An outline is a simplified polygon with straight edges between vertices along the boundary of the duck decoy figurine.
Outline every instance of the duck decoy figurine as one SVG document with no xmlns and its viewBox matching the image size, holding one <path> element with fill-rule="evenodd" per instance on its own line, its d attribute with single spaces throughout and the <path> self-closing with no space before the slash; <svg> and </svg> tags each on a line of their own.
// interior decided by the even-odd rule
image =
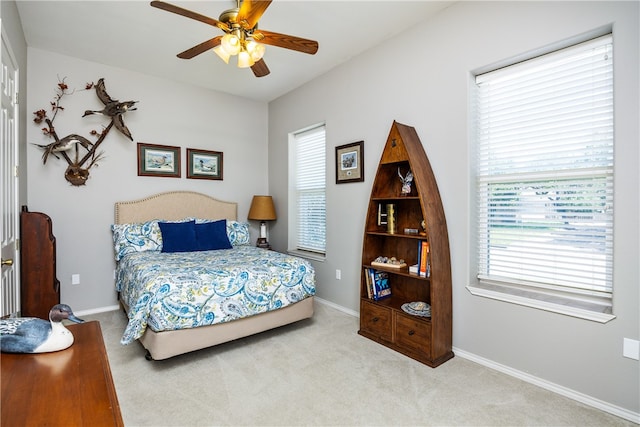
<svg viewBox="0 0 640 427">
<path fill-rule="evenodd" d="M 128 101 L 122 102 L 112 99 L 108 94 L 105 87 L 104 78 L 100 78 L 95 86 L 96 92 L 99 99 L 106 106 L 101 110 L 86 110 L 82 117 L 94 114 L 100 114 L 112 118 L 115 127 L 124 135 L 132 141 L 133 141 L 132 135 L 124 123 L 122 115 L 128 111 L 134 110 L 138 109 L 134 105 L 139 101 Z"/>
<path fill-rule="evenodd" d="M 3 353 L 41 353 L 58 351 L 70 347 L 74 341 L 72 333 L 63 325 L 62 320 L 67 319 L 80 324 L 85 321 L 77 317 L 73 313 L 71 308 L 65 304 L 57 304 L 50 311 L 48 321 L 38 318 L 29 317 L 21 318 L 9 318 L 0 320 L 0 348 Z"/>
</svg>

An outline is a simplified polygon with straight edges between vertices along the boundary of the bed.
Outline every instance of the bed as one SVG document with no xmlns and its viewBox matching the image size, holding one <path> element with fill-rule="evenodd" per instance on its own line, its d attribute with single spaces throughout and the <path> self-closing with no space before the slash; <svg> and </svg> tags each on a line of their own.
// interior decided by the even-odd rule
<svg viewBox="0 0 640 427">
<path fill-rule="evenodd" d="M 147 351 L 146 359 L 160 360 L 227 342 L 312 317 L 315 291 L 315 273 L 310 263 L 300 258 L 256 247 L 250 244 L 247 224 L 237 221 L 237 204 L 218 200 L 207 195 L 188 191 L 178 191 L 157 194 L 140 200 L 116 202 L 113 230 L 116 259 L 116 286 L 121 304 L 128 317 L 128 324 L 121 341 L 124 345 L 138 340 Z M 204 230 L 216 230 L 219 235 L 221 223 L 225 224 L 229 247 L 224 244 L 220 248 L 165 252 L 172 244 L 168 230 L 192 230 L 191 222 L 196 224 L 200 244 Z"/>
</svg>

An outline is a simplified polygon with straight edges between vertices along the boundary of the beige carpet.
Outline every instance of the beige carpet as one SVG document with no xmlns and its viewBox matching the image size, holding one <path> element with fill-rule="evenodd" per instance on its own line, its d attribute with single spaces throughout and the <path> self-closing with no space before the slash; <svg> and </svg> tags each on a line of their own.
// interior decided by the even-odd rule
<svg viewBox="0 0 640 427">
<path fill-rule="evenodd" d="M 335 426 L 637 426 L 627 421 L 456 356 L 435 370 L 357 335 L 358 319 L 317 302 L 314 318 L 241 340 L 162 361 L 146 362 L 143 349 L 137 342 L 125 347 L 118 343 L 127 319 L 121 310 L 83 317 L 88 320 L 100 320 L 125 426 L 206 426 L 215 425 L 238 426 L 296 426 L 300 425 Z"/>
</svg>

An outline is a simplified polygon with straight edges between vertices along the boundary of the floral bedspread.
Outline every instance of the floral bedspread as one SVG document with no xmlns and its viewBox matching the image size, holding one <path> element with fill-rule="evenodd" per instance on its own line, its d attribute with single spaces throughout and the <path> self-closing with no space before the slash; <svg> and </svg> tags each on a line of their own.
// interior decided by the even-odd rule
<svg viewBox="0 0 640 427">
<path fill-rule="evenodd" d="M 129 344 L 142 336 L 148 326 L 155 331 L 183 329 L 226 322 L 285 307 L 315 294 L 315 273 L 311 264 L 302 258 L 250 246 L 239 246 L 231 249 L 195 252 L 164 253 L 156 251 L 137 252 L 126 255 L 119 261 L 116 272 L 116 287 L 123 301 L 129 308 L 129 321 L 121 340 L 121 344 Z"/>
</svg>

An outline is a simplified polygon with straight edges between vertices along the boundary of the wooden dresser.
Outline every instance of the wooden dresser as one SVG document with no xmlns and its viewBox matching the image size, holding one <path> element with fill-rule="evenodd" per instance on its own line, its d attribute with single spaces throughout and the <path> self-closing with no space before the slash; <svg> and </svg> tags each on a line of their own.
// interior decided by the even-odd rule
<svg viewBox="0 0 640 427">
<path fill-rule="evenodd" d="M 21 316 L 48 319 L 50 309 L 60 302 L 60 283 L 56 276 L 56 241 L 52 231 L 52 221 L 48 215 L 38 212 L 29 212 L 27 206 L 22 206 L 20 217 L 20 235 L 21 271 L 20 275 L 21 287 Z"/>
<path fill-rule="evenodd" d="M 67 326 L 74 336 L 75 342 L 70 348 L 58 352 L 38 354 L 10 354 L 4 353 L 0 356 L 1 372 L 1 420 L 0 425 L 5 426 L 124 426 L 99 322 L 92 321 Z"/>
</svg>

